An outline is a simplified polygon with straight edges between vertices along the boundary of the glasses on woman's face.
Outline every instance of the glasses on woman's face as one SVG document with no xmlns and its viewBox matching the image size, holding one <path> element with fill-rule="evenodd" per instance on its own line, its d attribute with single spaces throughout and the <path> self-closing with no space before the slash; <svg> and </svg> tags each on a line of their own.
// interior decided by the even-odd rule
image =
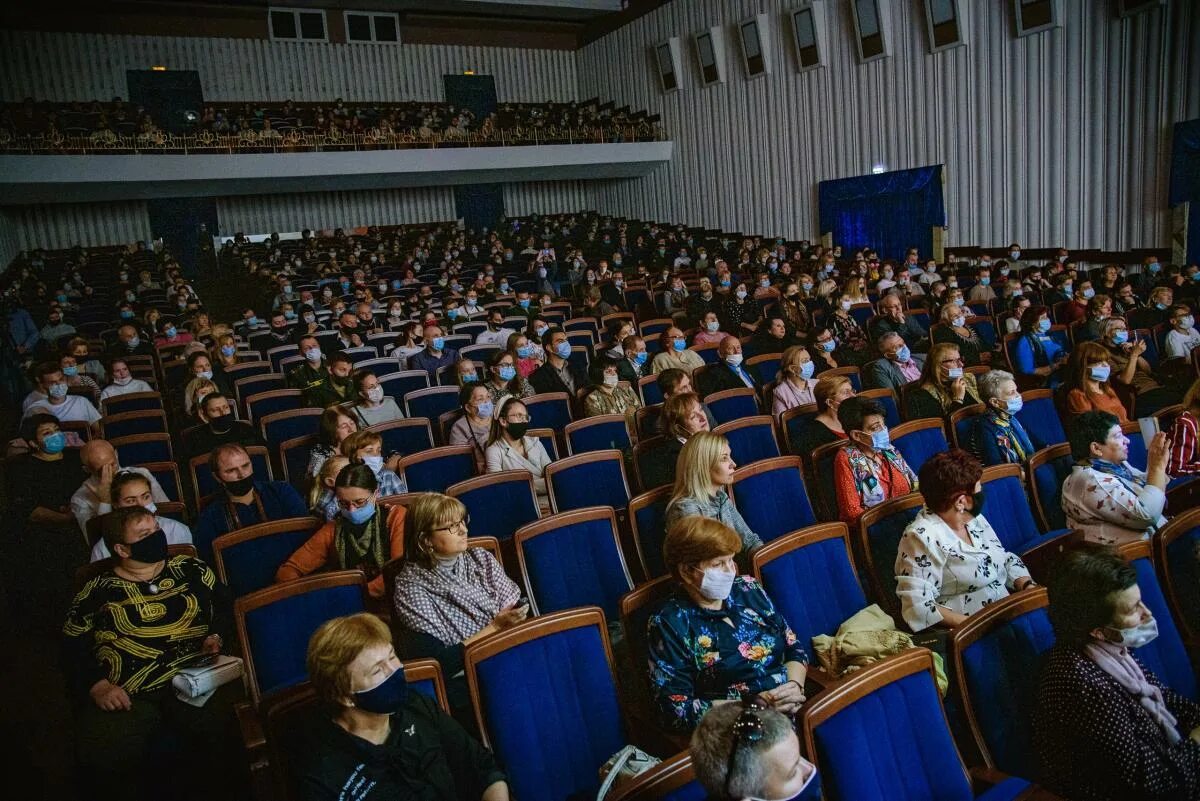
<svg viewBox="0 0 1200 801">
<path fill-rule="evenodd" d="M 963 366 L 964 362 L 963 358 L 960 355 L 959 357 L 949 358 L 941 360 L 941 365 L 946 367 Z"/>
<path fill-rule="evenodd" d="M 505 417 L 506 422 L 518 424 L 521 423 L 528 423 L 530 420 L 528 414 L 517 414 L 515 415 L 510 415 Z"/>
<path fill-rule="evenodd" d="M 366 506 L 371 502 L 373 495 L 368 495 L 358 500 L 350 499 L 337 498 L 337 504 L 339 508 L 347 511 L 360 509 Z"/>
<path fill-rule="evenodd" d="M 432 533 L 447 532 L 452 533 L 461 532 L 465 534 L 469 527 L 470 521 L 470 516 L 466 515 L 461 519 L 433 529 Z"/>
</svg>

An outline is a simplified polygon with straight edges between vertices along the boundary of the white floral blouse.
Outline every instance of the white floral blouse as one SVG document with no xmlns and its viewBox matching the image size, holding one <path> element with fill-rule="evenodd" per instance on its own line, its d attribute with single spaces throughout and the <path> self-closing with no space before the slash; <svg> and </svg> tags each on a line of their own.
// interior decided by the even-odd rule
<svg viewBox="0 0 1200 801">
<path fill-rule="evenodd" d="M 1008 596 L 1017 580 L 1030 575 L 1021 558 L 1005 550 L 992 527 L 981 514 L 965 525 L 972 542 L 966 543 L 936 514 L 924 508 L 906 529 L 901 539 L 895 564 L 898 596 L 902 605 L 902 616 L 913 631 L 921 631 L 943 620 L 939 605 L 965 615 L 973 614 L 989 604 Z"/>
<path fill-rule="evenodd" d="M 1061 495 L 1061 504 L 1069 527 L 1082 531 L 1085 540 L 1108 545 L 1112 545 L 1144 539 L 1166 520 L 1162 513 L 1166 502 L 1165 491 L 1152 485 L 1142 485 L 1146 474 L 1124 463 L 1136 480 L 1131 482 L 1115 475 L 1097 470 L 1089 464 L 1077 464 L 1064 482 Z"/>
</svg>

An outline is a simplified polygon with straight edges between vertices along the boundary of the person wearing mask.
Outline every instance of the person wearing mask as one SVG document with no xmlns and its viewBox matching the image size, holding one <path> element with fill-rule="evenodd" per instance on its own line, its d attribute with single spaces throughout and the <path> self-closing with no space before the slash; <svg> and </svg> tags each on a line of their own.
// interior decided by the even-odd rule
<svg viewBox="0 0 1200 801">
<path fill-rule="evenodd" d="M 209 452 L 218 445 L 233 443 L 244 445 L 263 445 L 262 440 L 254 427 L 248 423 L 234 419 L 233 406 L 229 398 L 217 391 L 206 395 L 197 407 L 198 419 L 203 425 L 190 432 L 184 444 L 185 461 Z"/>
<path fill-rule="evenodd" d="M 678 327 L 673 325 L 660 334 L 661 349 L 659 353 L 655 355 L 651 364 L 651 374 L 660 375 L 664 371 L 670 369 L 681 370 L 690 376 L 696 369 L 704 366 L 704 360 L 698 353 L 687 348 L 687 342 L 683 331 Z"/>
<path fill-rule="evenodd" d="M 815 389 L 818 382 L 813 376 L 815 371 L 815 364 L 805 347 L 796 345 L 788 348 L 782 354 L 780 366 L 772 396 L 772 415 L 777 416 L 790 409 L 809 404 L 815 403 Z"/>
<path fill-rule="evenodd" d="M 527 435 L 529 420 L 527 408 L 518 398 L 509 397 L 500 404 L 485 449 L 486 472 L 491 473 L 509 470 L 525 470 L 531 473 L 540 506 L 548 507 L 548 494 L 543 471 L 551 460 L 539 438 Z"/>
<path fill-rule="evenodd" d="M 359 569 L 367 575 L 369 596 L 377 603 L 384 599 L 383 565 L 403 554 L 405 507 L 399 504 L 390 507 L 385 511 L 378 509 L 377 503 L 381 495 L 376 473 L 366 464 L 352 464 L 339 472 L 334 482 L 334 492 L 341 515 L 325 524 L 278 568 L 274 579 L 278 582 L 294 580 L 322 569 Z"/>
<path fill-rule="evenodd" d="M 384 389 L 375 374 L 368 370 L 358 370 L 350 377 L 358 400 L 350 408 L 364 428 L 378 424 L 403 419 L 405 415 L 392 397 L 385 396 Z"/>
<path fill-rule="evenodd" d="M 200 557 L 207 563 L 213 563 L 212 542 L 217 536 L 248 526 L 293 517 L 307 516 L 308 511 L 303 499 L 290 484 L 282 481 L 256 480 L 252 462 L 244 446 L 234 443 L 216 446 L 209 455 L 209 468 L 219 488 L 214 498 L 201 509 L 193 529 L 193 539 Z"/>
<path fill-rule="evenodd" d="M 108 398 L 137 393 L 147 393 L 156 391 L 145 381 L 134 377 L 126 360 L 121 357 L 112 357 L 109 362 L 107 373 L 111 378 L 111 383 L 100 392 L 101 403 Z"/>
<path fill-rule="evenodd" d="M 498 405 L 507 397 L 527 398 L 537 393 L 532 384 L 518 375 L 514 356 L 506 351 L 498 351 L 489 356 L 487 379 L 481 385 L 489 392 L 494 404 Z"/>
<path fill-rule="evenodd" d="M 905 314 L 902 300 L 898 294 L 892 293 L 881 298 L 878 304 L 878 314 L 869 321 L 868 328 L 871 341 L 878 342 L 883 335 L 893 333 L 899 335 L 912 352 L 923 352 L 928 349 L 929 341 L 926 333 L 914 319 Z"/>
<path fill-rule="evenodd" d="M 510 336 L 505 350 L 514 360 L 518 376 L 522 379 L 526 379 L 541 365 L 541 349 L 529 340 L 525 334 L 518 332 Z"/>
<path fill-rule="evenodd" d="M 157 527 L 164 531 L 168 545 L 192 544 L 192 534 L 187 525 L 167 517 L 157 517 L 156 499 L 154 489 L 158 485 L 151 476 L 133 468 L 117 472 L 111 482 L 110 491 L 111 505 L 101 514 L 106 514 L 114 509 L 121 509 L 133 507 L 145 508 L 154 514 Z M 89 561 L 94 562 L 111 557 L 112 553 L 103 537 L 99 537 L 92 548 Z M 84 526 L 85 537 L 89 534 Z M 157 494 L 161 494 L 160 487 Z M 72 502 L 74 507 L 74 496 Z"/>
<path fill-rule="evenodd" d="M 759 381 L 743 368 L 742 346 L 740 340 L 733 336 L 726 336 L 721 342 L 718 349 L 719 361 L 701 373 L 697 383 L 698 394 L 704 397 L 719 391 L 738 388 L 759 389 Z"/>
<path fill-rule="evenodd" d="M 669 530 L 681 519 L 695 515 L 718 520 L 733 530 L 740 539 L 741 546 L 736 553 L 748 552 L 762 546 L 762 540 L 746 523 L 728 492 L 736 465 L 732 460 L 729 444 L 724 436 L 708 431 L 702 431 L 691 436 L 681 450 L 671 497 L 665 511 L 665 527 Z"/>
<path fill-rule="evenodd" d="M 1083 342 L 1099 340 L 1103 337 L 1103 328 L 1107 320 L 1111 318 L 1113 313 L 1113 302 L 1111 297 L 1105 294 L 1096 294 L 1088 302 L 1087 314 L 1083 323 L 1075 328 L 1074 335 L 1074 340 L 1077 345 Z"/>
<path fill-rule="evenodd" d="M 976 283 L 971 288 L 967 296 L 967 302 L 973 304 L 978 303 L 985 304 L 996 299 L 996 294 L 991 285 L 992 279 L 992 271 L 989 263 L 988 267 L 981 266 L 978 270 Z"/>
<path fill-rule="evenodd" d="M 868 355 L 868 342 L 865 330 L 851 313 L 851 308 L 857 300 L 847 292 L 833 298 L 832 313 L 827 319 L 833 336 L 838 341 L 838 357 L 840 362 L 846 365 L 861 365 L 866 362 Z M 866 302 L 865 295 L 861 302 Z M 857 283 L 852 282 L 856 288 Z"/>
<path fill-rule="evenodd" d="M 979 454 L 984 465 L 1013 464 L 1023 465 L 1036 450 L 1024 427 L 1016 415 L 1023 407 L 1023 400 L 1012 374 L 1002 370 L 993 369 L 979 378 L 978 383 L 979 396 L 986 409 L 985 413 L 977 418 L 972 434 L 975 452 Z"/>
<path fill-rule="evenodd" d="M 809 334 L 809 351 L 813 356 L 816 363 L 816 372 L 818 376 L 825 371 L 839 367 L 837 351 L 838 343 L 831 329 L 814 325 Z"/>
<path fill-rule="evenodd" d="M 898 397 L 903 386 L 919 379 L 926 359 L 925 355 L 914 355 L 910 347 L 898 332 L 890 332 L 882 335 L 876 345 L 881 357 L 864 365 L 862 369 L 863 387 L 869 389 L 885 388 L 892 390 Z"/>
<path fill-rule="evenodd" d="M 1129 422 L 1128 412 L 1110 384 L 1112 369 L 1109 363 L 1109 353 L 1099 342 L 1086 342 L 1077 346 L 1073 352 L 1067 370 L 1067 379 L 1065 383 L 1067 412 L 1073 416 L 1087 411 L 1098 410 L 1114 414 L 1122 424 Z"/>
<path fill-rule="evenodd" d="M 947 417 L 955 411 L 979 403 L 979 393 L 974 374 L 965 372 L 964 363 L 958 347 L 950 343 L 937 343 L 930 350 L 916 390 L 907 393 L 908 420 L 934 417 Z"/>
<path fill-rule="evenodd" d="M 837 414 L 839 421 L 849 440 L 848 445 L 837 452 L 833 462 L 833 479 L 839 519 L 851 526 L 857 525 L 863 513 L 867 509 L 917 490 L 919 481 L 900 452 L 892 445 L 886 424 L 884 407 L 875 399 L 854 397 L 843 401 L 838 407 Z"/>
<path fill-rule="evenodd" d="M 698 292 L 689 298 L 687 304 L 687 321 L 705 326 L 708 313 L 713 313 L 715 319 L 722 306 L 722 300 L 715 295 L 711 279 L 703 276 L 698 283 Z"/>
<path fill-rule="evenodd" d="M 912 631 L 919 632 L 939 623 L 954 629 L 982 608 L 1034 583 L 1027 568 L 1017 555 L 1007 552 L 982 512 L 984 495 L 980 481 L 984 469 L 977 459 L 962 449 L 954 449 L 935 454 L 921 466 L 919 481 L 926 504 L 902 534 L 895 562 L 896 594 L 900 601 L 902 618 Z"/>
<path fill-rule="evenodd" d="M 812 297 L 813 284 L 812 279 L 808 274 L 800 275 L 799 280 L 790 280 L 785 286 L 783 294 L 778 304 L 778 310 L 790 330 L 794 332 L 797 339 L 803 339 L 807 337 L 812 323 L 811 315 L 804 301 Z"/>
<path fill-rule="evenodd" d="M 210 348 L 210 356 L 215 366 L 223 371 L 238 365 L 238 357 L 237 342 L 233 335 L 224 330 L 212 336 L 216 344 Z"/>
<path fill-rule="evenodd" d="M 381 435 L 370 430 L 360 430 L 343 440 L 340 447 L 340 453 L 349 459 L 352 464 L 366 464 L 374 473 L 378 483 L 378 493 L 380 497 L 388 497 L 407 493 L 406 479 L 395 471 L 400 455 L 393 453 L 386 461 L 382 452 L 383 443 Z"/>
<path fill-rule="evenodd" d="M 237 794 L 237 772 L 210 768 L 236 764 L 237 738 L 233 704 L 240 694 L 240 683 L 222 685 L 201 707 L 178 700 L 170 685 L 177 672 L 198 658 L 220 653 L 232 637 L 232 596 L 205 563 L 191 556 L 169 556 L 167 537 L 154 514 L 142 506 L 129 506 L 109 515 L 102 530 L 107 548 L 114 556 L 112 567 L 86 583 L 73 600 L 63 623 L 64 660 L 76 713 L 74 721 L 77 757 L 93 797 L 105 799 L 153 797 L 166 782 L 186 781 L 190 788 L 218 798 Z M 178 750 L 160 748 L 163 737 L 177 744 Z"/>
<path fill-rule="evenodd" d="M 83 470 L 88 477 L 70 497 L 70 510 L 82 533 L 86 538 L 88 521 L 111 511 L 116 505 L 112 488 L 114 478 L 119 474 L 136 474 L 144 478 L 148 486 L 151 501 L 155 503 L 167 503 L 169 499 L 158 482 L 149 471 L 141 467 L 120 468 L 116 451 L 108 441 L 101 439 L 92 439 L 78 451 Z"/>
<path fill-rule="evenodd" d="M 364 345 L 363 335 L 360 329 L 359 318 L 353 311 L 343 308 L 336 318 L 338 322 L 338 333 L 333 345 L 339 350 L 344 350 Z"/>
<path fill-rule="evenodd" d="M 418 370 L 424 370 L 432 382 L 436 377 L 437 369 L 452 366 L 458 359 L 458 351 L 446 347 L 443 330 L 437 325 L 426 325 L 423 330 L 422 339 L 424 346 L 424 350 L 409 356 L 409 369 Z M 503 348 L 503 341 L 498 345 Z"/>
<path fill-rule="evenodd" d="M 64 321 L 62 308 L 56 304 L 49 309 L 47 316 L 47 323 L 37 332 L 41 342 L 49 348 L 55 348 L 58 342 L 65 337 L 74 336 L 77 328 Z"/>
<path fill-rule="evenodd" d="M 191 378 L 201 378 L 213 382 L 221 393 L 227 396 L 233 397 L 233 389 L 232 384 L 224 371 L 220 369 L 215 369 L 211 360 L 206 352 L 198 350 L 189 354 L 187 358 L 187 367 Z"/>
<path fill-rule="evenodd" d="M 333 801 L 345 796 L 346 787 L 367 787 L 370 795 L 385 798 L 461 799 L 465 801 L 508 801 L 510 797 L 505 777 L 493 755 L 423 693 L 410 691 L 387 624 L 369 612 L 326 620 L 309 640 L 306 671 L 320 704 L 291 725 L 282 747 L 287 754 L 286 769 L 300 801 Z"/>
<path fill-rule="evenodd" d="M 715 311 L 709 311 L 704 314 L 700 321 L 698 332 L 693 336 L 693 346 L 698 347 L 720 343 L 730 335 L 721 330 L 721 324 Z"/>
<path fill-rule="evenodd" d="M 1060 385 L 1064 379 L 1062 374 L 1070 354 L 1049 334 L 1051 323 L 1048 311 L 1045 306 L 1029 306 L 1021 316 L 1021 336 L 1010 345 L 1014 370 L 1018 375 L 1035 376 L 1040 380 L 1046 381 L 1048 387 L 1052 389 Z"/>
<path fill-rule="evenodd" d="M 696 778 L 711 799 L 730 799 L 734 801 L 752 801 L 756 799 L 793 799 L 797 801 L 818 801 L 821 796 L 821 787 L 815 766 L 802 756 L 799 740 L 790 718 L 770 708 L 768 700 L 755 698 L 741 702 L 715 705 L 704 714 L 692 735 L 689 749 Z"/>
<path fill-rule="evenodd" d="M 764 317 L 752 337 L 750 344 L 753 354 L 780 354 L 797 341 L 789 330 L 783 316 L 772 315 Z"/>
<path fill-rule="evenodd" d="M 1063 294 L 1069 296 L 1071 302 L 1064 305 L 1057 312 L 1057 317 L 1062 324 L 1068 325 L 1087 318 L 1088 302 L 1095 296 L 1096 292 L 1090 280 L 1073 280 L 1068 277 L 1062 285 Z"/>
<path fill-rule="evenodd" d="M 1145 307 L 1140 308 L 1128 315 L 1127 321 L 1132 329 L 1151 329 L 1164 322 L 1168 321 L 1171 307 L 1174 303 L 1174 290 L 1169 286 L 1159 286 L 1151 290 L 1148 302 Z"/>
<path fill-rule="evenodd" d="M 23 534 L 12 544 L 22 550 L 29 548 L 28 563 L 34 573 L 43 574 L 49 570 L 51 564 L 61 564 L 65 556 L 74 555 L 78 548 L 66 548 L 67 544 L 81 543 L 71 511 L 70 501 L 82 473 L 82 464 L 78 450 L 66 447 L 67 439 L 56 418 L 48 413 L 35 412 L 20 422 L 19 435 L 28 448 L 27 452 L 11 458 L 6 466 L 8 520 Z M 53 587 L 65 591 L 65 571 Z M 36 587 L 38 594 L 48 593 L 52 587 Z M 60 548 L 65 552 L 61 555 L 55 555 Z M 61 611 L 61 602 L 55 604 Z"/>
<path fill-rule="evenodd" d="M 606 357 L 599 357 L 591 366 L 589 370 L 591 382 L 590 389 L 583 402 L 584 417 L 612 414 L 623 414 L 632 422 L 634 414 L 641 408 L 640 399 L 632 387 L 620 385 L 620 363 Z"/>
<path fill-rule="evenodd" d="M 647 491 L 661 486 L 674 485 L 678 459 L 684 445 L 692 436 L 702 431 L 710 431 L 711 427 L 707 412 L 697 395 L 688 391 L 674 393 L 664 401 L 662 415 L 658 421 L 665 435 L 658 446 L 644 453 L 639 460 L 638 467 L 642 490 Z"/>
<path fill-rule="evenodd" d="M 487 314 L 487 329 L 476 336 L 475 344 L 502 348 L 506 347 L 509 337 L 516 332 L 504 327 L 504 312 L 499 309 L 490 309 Z"/>
<path fill-rule="evenodd" d="M 74 356 L 66 352 L 58 360 L 68 387 L 69 394 L 85 396 L 92 400 L 93 404 L 98 406 L 100 402 L 100 388 L 95 379 L 90 374 L 82 372 Z"/>
<path fill-rule="evenodd" d="M 62 369 L 57 362 L 45 362 L 37 366 L 35 373 L 37 388 L 27 396 L 24 402 L 24 417 L 39 412 L 49 413 L 61 422 L 85 422 L 91 428 L 95 428 L 100 418 L 100 414 L 89 399 L 80 395 L 69 395 L 69 387 Z"/>
<path fill-rule="evenodd" d="M 796 637 L 761 585 L 751 576 L 739 576 L 736 559 L 744 544 L 735 530 L 719 520 L 699 515 L 691 515 L 669 522 L 663 546 L 664 563 L 677 590 L 647 622 L 650 684 L 660 724 L 674 732 L 690 733 L 709 710 L 750 695 L 766 706 L 789 716 L 798 712 L 806 699 L 804 691 L 808 657 Z"/>
<path fill-rule="evenodd" d="M 89 376 L 99 385 L 106 383 L 108 377 L 102 362 L 91 354 L 88 341 L 77 336 L 66 343 L 62 350 L 63 355 L 69 355 L 73 357 L 79 371 Z"/>
<path fill-rule="evenodd" d="M 1184 304 L 1177 304 L 1170 307 L 1168 320 L 1171 327 L 1165 338 L 1164 354 L 1166 359 L 1179 358 L 1190 358 L 1193 349 L 1200 347 L 1200 334 L 1195 327 L 1195 319 L 1190 307 Z"/>
<path fill-rule="evenodd" d="M 1171 442 L 1165 432 L 1157 433 L 1147 447 L 1147 469 L 1143 472 L 1128 464 L 1128 441 L 1116 416 L 1102 411 L 1089 411 L 1075 417 L 1068 435 L 1075 464 L 1062 486 L 1061 501 L 1068 527 L 1081 531 L 1086 540 L 1106 545 L 1113 545 L 1145 539 L 1166 522 L 1163 512 L 1165 507 L 1166 467 L 1170 457 Z"/>
<path fill-rule="evenodd" d="M 837 410 L 841 403 L 847 399 L 855 396 L 854 388 L 848 377 L 841 375 L 819 377 L 813 391 L 818 414 L 802 428 L 793 445 L 794 454 L 809 460 L 818 447 L 848 438 L 838 419 Z"/>
<path fill-rule="evenodd" d="M 154 340 L 155 349 L 160 349 L 175 346 L 185 345 L 193 341 L 192 334 L 179 331 L 177 325 L 171 319 L 163 318 L 157 320 L 156 327 L 158 334 Z"/>
<path fill-rule="evenodd" d="M 1061 797 L 1099 801 L 1157 801 L 1200 798 L 1200 706 L 1165 685 L 1137 656 L 1136 650 L 1157 638 L 1158 623 L 1143 601 L 1136 570 L 1108 548 L 1094 546 L 1065 552 L 1050 584 L 1048 613 L 1056 640 L 1043 659 L 1033 702 L 1032 745 L 1040 760 L 1038 782 Z"/>
<path fill-rule="evenodd" d="M 302 397 L 305 406 L 319 408 L 351 402 L 355 399 L 354 388 L 350 378 L 353 371 L 353 360 L 350 355 L 339 350 L 330 357 L 325 377 L 318 383 L 304 390 Z M 307 355 L 305 367 L 310 365 Z"/>
<path fill-rule="evenodd" d="M 473 449 L 477 473 L 482 475 L 486 470 L 485 448 L 489 437 L 495 410 L 495 405 L 487 388 L 477 383 L 462 385 L 459 392 L 459 403 L 462 414 L 451 427 L 448 436 L 448 443 L 453 446 L 467 445 Z"/>
<path fill-rule="evenodd" d="M 685 314 L 689 299 L 689 293 L 681 276 L 673 276 L 670 280 L 669 286 L 659 295 L 660 307 L 665 316 L 672 317 Z"/>
<path fill-rule="evenodd" d="M 1176 416 L 1168 434 L 1172 444 L 1167 472 L 1169 476 L 1176 477 L 1200 474 L 1200 440 L 1197 435 L 1200 430 L 1200 379 L 1196 379 L 1185 394 L 1182 403 L 1182 411 Z"/>
<path fill-rule="evenodd" d="M 298 344 L 300 353 L 305 359 L 302 363 L 289 371 L 286 377 L 287 387 L 293 389 L 299 389 L 304 393 L 311 393 L 328 381 L 329 369 L 325 362 L 318 340 L 315 336 L 307 335 L 301 337 Z"/>
<path fill-rule="evenodd" d="M 339 472 L 350 464 L 350 460 L 339 453 L 326 459 L 322 464 L 310 487 L 307 499 L 310 511 L 313 515 L 327 522 L 335 519 L 340 513 L 334 489 L 335 480 Z"/>
<path fill-rule="evenodd" d="M 933 328 L 932 342 L 939 344 L 944 343 L 954 345 L 958 350 L 964 361 L 964 366 L 971 367 L 991 363 L 992 354 L 978 334 L 965 323 L 967 310 L 954 304 L 948 304 L 942 308 L 939 314 L 939 325 Z"/>
<path fill-rule="evenodd" d="M 617 372 L 620 380 L 629 382 L 632 387 L 637 387 L 639 379 L 646 375 L 651 374 L 649 360 L 649 356 L 644 339 L 636 334 L 631 334 L 624 337 L 620 344 L 622 351 L 622 357 L 616 361 Z"/>
<path fill-rule="evenodd" d="M 1144 354 L 1148 346 L 1147 340 L 1140 337 L 1131 338 L 1127 323 L 1119 318 L 1112 318 L 1105 323 L 1104 336 L 1101 341 L 1108 353 L 1108 362 L 1112 370 L 1111 379 L 1116 384 L 1130 388 L 1136 393 L 1136 410 L 1139 417 L 1149 416 L 1163 407 L 1179 403 L 1182 394 L 1175 390 L 1161 385 L 1155 377 Z"/>
<path fill-rule="evenodd" d="M 110 352 L 110 356 L 154 356 L 154 347 L 143 338 L 137 327 L 131 323 L 125 323 L 118 327 L 117 334 L 117 340 Z"/>
<path fill-rule="evenodd" d="M 544 347 L 547 361 L 530 375 L 529 381 L 536 393 L 565 392 L 573 398 L 576 392 L 588 383 L 583 370 L 570 362 L 571 346 L 565 332 L 558 328 L 552 328 L 545 337 Z"/>
</svg>

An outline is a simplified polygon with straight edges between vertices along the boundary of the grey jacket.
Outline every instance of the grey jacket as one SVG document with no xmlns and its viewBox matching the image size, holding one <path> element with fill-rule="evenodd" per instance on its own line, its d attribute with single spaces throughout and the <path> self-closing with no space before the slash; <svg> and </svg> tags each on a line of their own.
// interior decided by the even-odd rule
<svg viewBox="0 0 1200 801">
<path fill-rule="evenodd" d="M 888 388 L 899 394 L 901 387 L 909 382 L 893 362 L 885 358 L 879 358 L 864 365 L 861 370 L 862 381 L 864 389 Z M 923 366 L 925 356 L 921 354 L 913 354 L 912 358 L 919 365 Z"/>
<path fill-rule="evenodd" d="M 719 490 L 716 495 L 708 499 L 694 498 L 690 497 L 677 499 L 668 506 L 665 517 L 665 530 L 670 530 L 675 522 L 685 517 L 696 515 L 720 521 L 734 530 L 742 540 L 744 550 L 755 549 L 763 544 L 761 538 L 749 527 L 725 490 Z"/>
</svg>

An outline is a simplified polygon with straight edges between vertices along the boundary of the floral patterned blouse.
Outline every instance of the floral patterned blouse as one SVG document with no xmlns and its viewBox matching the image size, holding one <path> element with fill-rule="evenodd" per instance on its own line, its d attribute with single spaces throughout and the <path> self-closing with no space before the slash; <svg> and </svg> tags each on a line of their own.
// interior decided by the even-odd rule
<svg viewBox="0 0 1200 801">
<path fill-rule="evenodd" d="M 1062 486 L 1061 503 L 1069 527 L 1082 531 L 1085 540 L 1107 545 L 1113 545 L 1145 539 L 1158 527 L 1166 523 L 1162 513 L 1167 499 L 1163 490 L 1145 483 L 1146 474 L 1128 464 L 1116 465 L 1096 460 L 1089 463 L 1076 464 Z"/>
<path fill-rule="evenodd" d="M 674 731 L 690 732 L 716 700 L 739 700 L 744 693 L 755 694 L 787 683 L 786 662 L 807 663 L 807 657 L 797 638 L 758 582 L 750 576 L 739 576 L 720 611 L 698 608 L 681 589 L 648 622 L 648 653 L 650 677 L 657 707 L 664 724 Z"/>
<path fill-rule="evenodd" d="M 982 515 L 978 515 L 965 525 L 972 542 L 966 543 L 934 512 L 924 508 L 906 529 L 901 539 L 895 564 L 896 592 L 901 602 L 903 618 L 913 631 L 921 631 L 943 620 L 938 605 L 965 615 L 973 614 L 989 604 L 1006 597 L 1020 578 L 1030 576 L 1029 571 L 1018 556 L 1005 550 L 992 527 Z"/>
</svg>

